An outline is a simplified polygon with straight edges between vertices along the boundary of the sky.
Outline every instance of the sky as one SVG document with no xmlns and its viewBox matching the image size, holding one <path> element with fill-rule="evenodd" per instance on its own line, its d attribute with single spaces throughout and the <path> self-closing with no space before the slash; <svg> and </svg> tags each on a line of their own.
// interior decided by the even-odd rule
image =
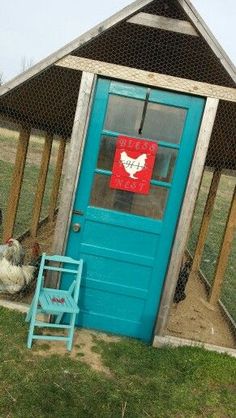
<svg viewBox="0 0 236 418">
<path fill-rule="evenodd" d="M 0 0 L 0 16 L 1 20 L 0 31 L 0 74 L 3 73 L 3 81 L 5 82 L 17 75 L 23 70 L 24 63 L 29 64 L 35 64 L 72 40 L 132 2 L 131 0 L 36 0 Z M 232 61 L 236 64 L 236 32 L 235 28 L 236 6 L 236 0 L 192 0 L 193 4 L 207 24 Z"/>
</svg>

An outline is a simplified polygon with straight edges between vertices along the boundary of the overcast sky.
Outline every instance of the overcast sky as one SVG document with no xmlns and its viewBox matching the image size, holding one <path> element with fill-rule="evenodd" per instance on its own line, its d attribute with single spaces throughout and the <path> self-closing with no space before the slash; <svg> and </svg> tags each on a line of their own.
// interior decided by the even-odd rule
<svg viewBox="0 0 236 418">
<path fill-rule="evenodd" d="M 22 71 L 22 61 L 24 57 L 26 61 L 36 63 L 86 31 L 132 2 L 133 1 L 127 0 L 10 0 L 0 0 L 0 15 L 1 19 L 0 32 L 0 70 L 3 74 L 4 81 L 7 81 Z M 236 6 L 236 0 L 192 0 L 192 2 L 208 25 L 233 62 L 236 63 L 236 32 L 235 28 Z"/>
</svg>

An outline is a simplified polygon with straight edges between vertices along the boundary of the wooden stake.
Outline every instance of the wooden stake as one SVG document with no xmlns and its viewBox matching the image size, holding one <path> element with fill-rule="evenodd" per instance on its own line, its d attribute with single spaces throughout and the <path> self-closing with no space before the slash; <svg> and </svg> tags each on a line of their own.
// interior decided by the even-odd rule
<svg viewBox="0 0 236 418">
<path fill-rule="evenodd" d="M 221 171 L 215 169 L 212 179 L 207 199 L 204 210 L 197 243 L 193 260 L 192 269 L 191 269 L 194 273 L 199 271 L 202 257 L 209 227 L 210 222 L 214 206 L 214 204 L 218 188 L 219 183 L 221 176 Z"/>
<path fill-rule="evenodd" d="M 17 149 L 14 169 L 13 173 L 11 186 L 8 198 L 8 203 L 4 225 L 3 238 L 4 242 L 13 235 L 15 222 L 20 196 L 23 177 L 28 147 L 30 135 L 30 129 L 22 127 L 20 131 Z"/>
<path fill-rule="evenodd" d="M 50 159 L 52 144 L 53 140 L 53 136 L 49 134 L 46 134 L 43 152 L 42 155 L 41 165 L 39 174 L 37 187 L 34 200 L 32 217 L 31 230 L 31 236 L 36 238 L 38 227 L 38 223 L 39 223 L 42 204 L 45 188 L 48 170 Z"/>
<path fill-rule="evenodd" d="M 228 260 L 230 253 L 234 236 L 234 234 L 236 227 L 236 185 L 234 191 L 234 192 L 228 217 L 220 252 L 218 258 L 216 266 L 216 271 L 214 281 L 211 290 L 209 301 L 209 303 L 213 305 L 216 304 L 220 296 L 222 286 L 226 269 L 227 268 Z"/>
<path fill-rule="evenodd" d="M 59 191 L 61 177 L 64 158 L 66 145 L 66 141 L 62 139 L 61 140 L 59 146 L 56 165 L 53 182 L 52 186 L 52 190 L 49 207 L 49 220 L 51 223 L 54 219 L 55 210 L 56 208 Z"/>
</svg>

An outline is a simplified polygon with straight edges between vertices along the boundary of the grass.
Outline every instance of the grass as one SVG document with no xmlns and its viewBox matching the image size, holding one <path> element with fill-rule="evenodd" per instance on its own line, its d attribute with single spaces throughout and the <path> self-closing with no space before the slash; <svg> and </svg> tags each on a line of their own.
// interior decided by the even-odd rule
<svg viewBox="0 0 236 418">
<path fill-rule="evenodd" d="M 37 183 L 38 176 L 39 172 L 39 168 L 33 165 L 27 164 L 25 168 L 24 179 L 22 187 L 21 195 L 15 224 L 14 235 L 17 236 L 21 235 L 26 230 L 30 227 L 30 222 L 32 218 L 32 208 L 34 199 L 35 187 Z M 9 192 L 11 181 L 13 168 L 12 164 L 4 161 L 0 160 L 0 185 L 1 207 L 4 215 L 6 209 L 7 203 L 7 197 Z M 41 214 L 41 218 L 47 215 L 51 189 L 53 177 L 53 169 L 51 166 L 49 169 L 42 210 Z M 0 227 L 0 238 L 2 235 L 2 227 Z"/>
<path fill-rule="evenodd" d="M 0 416 L 12 418 L 58 417 L 63 418 L 117 417 L 138 418 L 195 418 L 199 417 L 214 418 L 235 418 L 236 403 L 235 388 L 236 360 L 227 356 L 205 351 L 199 348 L 188 347 L 155 349 L 135 340 L 123 339 L 119 342 L 108 343 L 96 338 L 94 342 L 94 349 L 101 354 L 103 363 L 111 372 L 111 376 L 92 370 L 89 365 L 82 362 L 80 357 L 75 360 L 68 355 L 48 355 L 48 343 L 45 348 L 46 354 L 40 356 L 37 349 L 27 350 L 25 345 L 27 334 L 27 328 L 22 314 L 0 308 L 1 323 L 0 328 L 0 354 L 1 358 L 0 369 L 1 384 L 0 389 Z"/>
<path fill-rule="evenodd" d="M 201 264 L 201 269 L 210 283 L 213 281 L 217 259 L 219 253 L 222 240 L 232 197 L 233 190 L 236 183 L 236 178 L 231 176 L 223 175 L 222 174 L 210 224 Z M 236 235 L 233 243 L 230 257 L 229 257 L 227 270 L 225 275 L 221 298 L 226 307 L 236 322 L 236 256 Z M 188 246 L 192 254 L 194 253 L 205 203 L 207 196 L 211 180 L 211 173 L 206 171 L 203 178 L 202 184 L 197 203 L 194 216 L 194 220 Z"/>
<path fill-rule="evenodd" d="M 29 228 L 32 217 L 32 207 L 34 199 L 34 195 L 39 173 L 39 165 L 26 161 L 26 165 L 24 175 L 19 205 L 14 232 L 14 236 L 18 236 L 25 232 Z M 5 214 L 12 177 L 13 169 L 14 166 L 12 162 L 4 161 L 0 159 L 0 204 L 3 214 Z M 41 219 L 47 215 L 52 184 L 53 179 L 54 165 L 50 165 L 48 173 L 41 214 Z M 0 132 L 0 146 L 6 146 L 15 150 L 17 142 L 17 135 L 10 134 L 4 131 Z M 41 155 L 42 149 L 42 139 L 35 137 L 33 137 L 30 142 L 29 151 L 31 155 Z M 2 226 L 0 226 L 0 240 L 2 236 Z"/>
</svg>

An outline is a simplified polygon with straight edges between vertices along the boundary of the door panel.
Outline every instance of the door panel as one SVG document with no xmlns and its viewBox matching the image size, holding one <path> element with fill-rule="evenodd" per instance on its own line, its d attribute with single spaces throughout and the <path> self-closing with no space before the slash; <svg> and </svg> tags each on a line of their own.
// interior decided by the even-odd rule
<svg viewBox="0 0 236 418">
<path fill-rule="evenodd" d="M 72 223 L 81 223 L 80 233 L 70 231 L 67 248 L 67 255 L 74 257 L 82 257 L 85 261 L 85 269 L 80 300 L 81 313 L 78 319 L 79 325 L 136 337 L 150 342 L 159 305 L 162 287 L 164 281 L 184 193 L 194 151 L 205 101 L 200 98 L 156 90 L 130 84 L 99 79 L 97 85 L 87 136 L 80 177 L 75 200 Z M 159 148 L 151 181 L 151 188 L 148 196 L 120 190 L 111 189 L 109 185 L 113 163 L 117 138 L 120 134 L 157 141 Z M 61 286 L 65 285 L 64 277 Z"/>
</svg>

